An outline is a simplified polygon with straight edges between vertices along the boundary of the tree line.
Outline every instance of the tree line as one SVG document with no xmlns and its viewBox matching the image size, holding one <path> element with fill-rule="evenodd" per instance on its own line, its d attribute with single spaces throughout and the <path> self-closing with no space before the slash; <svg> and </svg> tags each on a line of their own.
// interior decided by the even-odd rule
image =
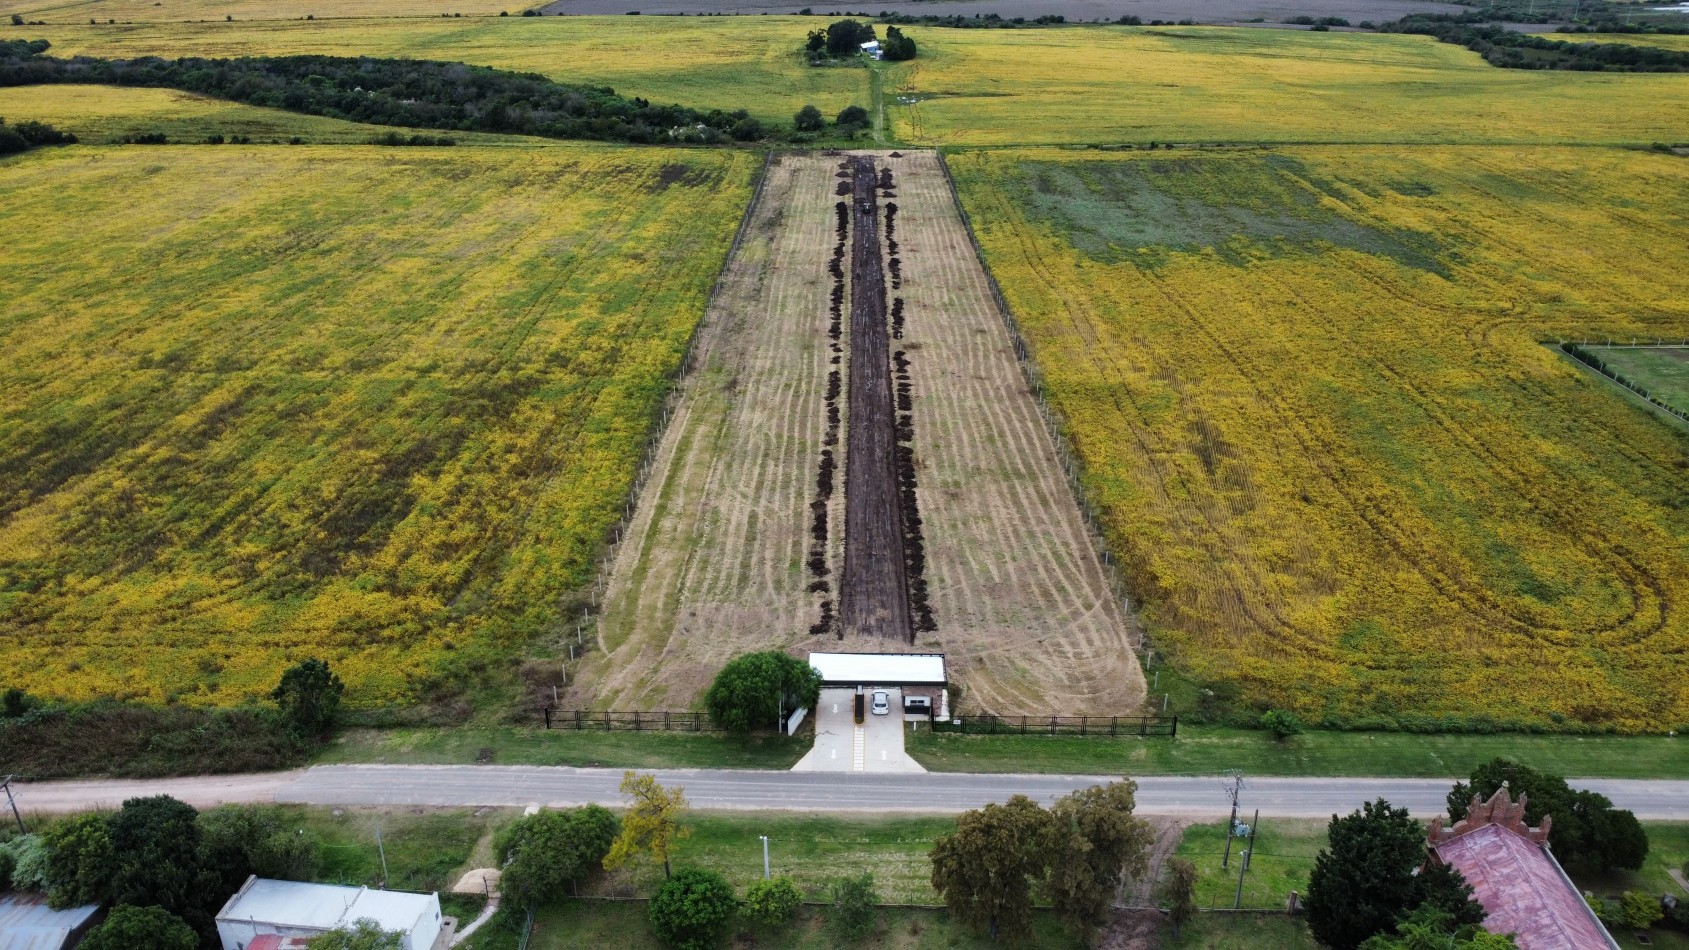
<svg viewBox="0 0 1689 950">
<path fill-rule="evenodd" d="M 1492 22 L 1481 12 L 1457 14 L 1418 14 L 1378 26 L 1379 31 L 1433 36 L 1442 42 L 1465 46 L 1491 64 L 1503 68 L 1630 72 L 1689 72 L 1689 52 L 1623 44 L 1576 43 L 1546 38 L 1540 35 L 1514 32 Z"/>
<path fill-rule="evenodd" d="M 0 116 L 0 156 L 20 153 L 39 146 L 67 144 L 75 144 L 78 140 L 74 134 L 59 131 L 52 126 L 38 121 L 26 121 L 10 126 L 6 124 L 4 118 Z"/>
<path fill-rule="evenodd" d="M 655 105 L 642 98 L 621 97 L 610 88 L 558 83 L 539 75 L 441 61 L 323 56 L 240 57 L 235 59 L 142 57 L 125 60 L 47 56 L 48 41 L 0 40 L 0 86 L 79 83 L 176 89 L 249 104 L 369 124 L 642 143 L 717 144 L 763 138 L 763 126 L 745 111 L 700 110 L 678 105 Z"/>
</svg>

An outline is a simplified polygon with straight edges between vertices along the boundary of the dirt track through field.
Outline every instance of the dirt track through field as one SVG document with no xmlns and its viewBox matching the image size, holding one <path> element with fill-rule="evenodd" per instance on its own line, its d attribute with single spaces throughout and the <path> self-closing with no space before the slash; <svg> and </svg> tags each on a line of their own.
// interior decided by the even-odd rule
<svg viewBox="0 0 1689 950">
<path fill-rule="evenodd" d="M 852 177 L 851 356 L 849 369 L 851 398 L 846 479 L 845 558 L 840 594 L 840 619 L 844 634 L 908 642 L 913 640 L 895 459 L 896 448 L 886 291 L 876 191 L 877 174 L 872 157 L 859 155 L 848 160 Z"/>
<path fill-rule="evenodd" d="M 962 710 L 1008 715 L 1125 714 L 1137 711 L 1145 692 L 1123 614 L 1086 532 L 935 153 L 875 154 L 880 176 L 860 176 L 877 212 L 853 214 L 856 179 L 841 170 L 841 156 L 780 155 L 774 160 L 747 234 L 700 332 L 700 355 L 612 572 L 600 631 L 608 653 L 594 651 L 580 667 L 563 704 L 616 709 L 682 709 L 694 706 L 720 667 L 735 655 L 760 649 L 883 651 L 914 649 L 945 652 Z M 868 490 L 849 484 L 859 450 L 854 408 L 871 388 L 888 401 L 877 413 L 880 524 L 864 552 L 900 602 L 871 621 L 850 620 L 845 603 L 861 568 L 846 559 L 846 499 Z M 851 302 L 851 319 L 840 325 L 836 305 Z M 857 312 L 865 293 L 872 312 Z"/>
</svg>

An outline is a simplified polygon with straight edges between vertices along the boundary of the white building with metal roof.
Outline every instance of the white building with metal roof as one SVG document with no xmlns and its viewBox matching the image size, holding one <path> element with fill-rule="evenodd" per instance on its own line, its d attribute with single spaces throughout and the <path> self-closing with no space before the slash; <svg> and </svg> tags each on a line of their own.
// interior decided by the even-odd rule
<svg viewBox="0 0 1689 950">
<path fill-rule="evenodd" d="M 809 664 L 821 674 L 823 686 L 838 687 L 872 685 L 883 686 L 934 686 L 940 688 L 947 686 L 944 654 L 854 653 L 811 652 L 809 656 Z"/>
<path fill-rule="evenodd" d="M 262 935 L 315 936 L 364 919 L 374 920 L 383 930 L 401 932 L 405 939 L 405 950 L 433 950 L 440 939 L 444 923 L 437 894 L 425 894 L 264 879 L 252 875 L 215 918 L 223 950 L 246 950 L 255 939 Z"/>
</svg>

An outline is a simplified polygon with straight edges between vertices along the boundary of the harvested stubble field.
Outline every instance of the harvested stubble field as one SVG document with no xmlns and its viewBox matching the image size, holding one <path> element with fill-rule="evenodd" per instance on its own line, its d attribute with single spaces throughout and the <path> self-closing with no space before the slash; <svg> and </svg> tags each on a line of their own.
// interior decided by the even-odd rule
<svg viewBox="0 0 1689 950">
<path fill-rule="evenodd" d="M 573 147 L 521 150 L 170 146 L 50 149 L 7 160 L 0 192 L 0 232 L 7 234 L 0 292 L 10 303 L 0 323 L 0 601 L 0 681 L 46 694 L 234 703 L 270 688 L 286 663 L 314 654 L 333 661 L 356 705 L 404 698 L 415 678 L 498 661 L 556 623 L 561 599 L 585 582 L 633 475 L 643 437 L 700 312 L 747 193 L 755 157 L 742 153 Z"/>
<path fill-rule="evenodd" d="M 953 145 L 1182 142 L 1479 143 L 1646 143 L 1678 140 L 1689 123 L 1689 75 L 1550 72 L 1495 68 L 1462 47 L 1419 36 L 1206 27 L 1070 27 L 1032 30 L 917 30 L 921 56 L 887 69 L 887 112 L 896 141 Z"/>
<path fill-rule="evenodd" d="M 1197 678 L 1254 703 L 1292 708 L 1308 717 L 1403 722 L 1438 715 L 1571 727 L 1586 723 L 1652 731 L 1689 722 L 1689 568 L 1681 541 L 1689 532 L 1689 439 L 1540 344 L 1540 339 L 1681 336 L 1689 329 L 1689 282 L 1677 250 L 1689 244 L 1689 165 L 1674 157 L 1615 149 L 1287 149 L 1242 152 L 1180 151 L 1112 157 L 1037 150 L 964 153 L 951 163 L 990 262 L 1024 328 L 1087 470 L 1086 481 L 1146 608 L 1152 634 Z"/>
<path fill-rule="evenodd" d="M 313 54 L 446 60 L 540 74 L 560 82 L 605 86 L 661 104 L 678 103 L 702 109 L 745 109 L 761 120 L 788 124 L 799 107 L 812 102 L 829 117 L 850 104 L 869 106 L 869 73 L 863 68 L 810 68 L 800 52 L 806 32 L 818 25 L 814 18 L 505 17 L 236 22 L 224 23 L 220 12 L 213 23 L 152 23 L 87 25 L 85 17 L 48 18 L 48 26 L 16 30 L 18 37 L 49 39 L 52 55 L 121 58 L 147 55 L 224 57 Z"/>
<path fill-rule="evenodd" d="M 702 332 L 700 361 L 658 455 L 658 467 L 614 567 L 600 633 L 608 652 L 591 654 L 572 688 L 570 703 L 619 708 L 682 708 L 694 703 L 725 660 L 754 649 L 906 650 L 900 642 L 812 634 L 821 602 L 837 591 L 844 492 L 827 499 L 826 593 L 813 592 L 807 563 L 818 460 L 826 445 L 826 393 L 831 363 L 828 266 L 844 237 L 836 228 L 838 157 L 782 155 L 771 168 L 751 227 Z M 888 292 L 904 299 L 902 337 L 891 344 L 910 360 L 915 460 L 937 632 L 919 635 L 916 648 L 946 651 L 969 708 L 1016 714 L 1078 708 L 1123 709 L 1141 698 L 1143 688 L 1118 605 L 1113 602 L 1015 358 L 934 155 L 876 156 L 893 174 L 896 212 L 899 270 Z M 847 463 L 842 443 L 833 449 L 840 472 Z M 848 415 L 848 391 L 836 403 Z"/>
</svg>

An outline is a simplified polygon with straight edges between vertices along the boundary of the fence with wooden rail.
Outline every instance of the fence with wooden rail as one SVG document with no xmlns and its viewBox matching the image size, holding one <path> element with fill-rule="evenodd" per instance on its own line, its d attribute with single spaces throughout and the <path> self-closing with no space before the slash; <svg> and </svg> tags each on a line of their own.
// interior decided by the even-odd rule
<svg viewBox="0 0 1689 950">
<path fill-rule="evenodd" d="M 975 715 L 949 720 L 933 720 L 933 732 L 996 735 L 1054 735 L 1107 737 L 1112 736 L 1177 737 L 1178 716 L 1011 716 Z"/>
</svg>

